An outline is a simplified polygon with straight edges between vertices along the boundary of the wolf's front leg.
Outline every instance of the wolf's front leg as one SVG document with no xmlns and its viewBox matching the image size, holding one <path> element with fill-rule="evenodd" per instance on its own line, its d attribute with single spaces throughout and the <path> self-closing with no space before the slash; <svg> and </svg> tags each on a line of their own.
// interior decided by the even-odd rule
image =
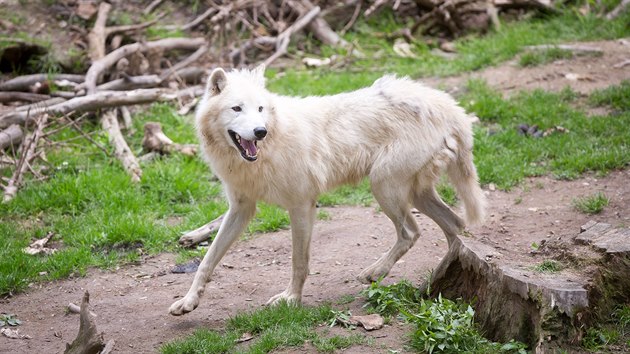
<svg viewBox="0 0 630 354">
<path fill-rule="evenodd" d="M 292 274 L 290 282 L 286 290 L 281 293 L 273 296 L 266 304 L 276 304 L 283 300 L 288 302 L 299 303 L 301 299 L 303 287 L 309 271 L 309 253 L 311 237 L 316 214 L 315 202 L 288 210 L 291 222 L 292 238 Z"/>
<path fill-rule="evenodd" d="M 230 247 L 243 231 L 255 213 L 256 207 L 255 201 L 246 200 L 240 197 L 229 198 L 230 202 L 230 207 L 223 221 L 215 238 L 203 259 L 196 273 L 192 284 L 189 290 L 185 296 L 171 305 L 169 309 L 170 314 L 177 316 L 193 311 L 198 306 L 200 298 L 204 291 L 206 283 L 210 280 L 210 276 L 217 265 Z"/>
</svg>

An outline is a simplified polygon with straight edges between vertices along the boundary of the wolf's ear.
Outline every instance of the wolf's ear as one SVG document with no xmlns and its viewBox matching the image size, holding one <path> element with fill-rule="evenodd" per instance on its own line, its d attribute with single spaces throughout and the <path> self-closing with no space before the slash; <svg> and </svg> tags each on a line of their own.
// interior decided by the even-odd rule
<svg viewBox="0 0 630 354">
<path fill-rule="evenodd" d="M 206 89 L 208 93 L 212 96 L 218 95 L 222 92 L 225 87 L 227 83 L 227 79 L 225 71 L 221 68 L 217 68 L 212 71 L 209 78 Z"/>
<path fill-rule="evenodd" d="M 251 72 L 255 79 L 257 83 L 264 87 L 265 85 L 265 77 L 264 75 L 266 67 L 264 63 L 259 65 L 254 69 Z"/>
</svg>

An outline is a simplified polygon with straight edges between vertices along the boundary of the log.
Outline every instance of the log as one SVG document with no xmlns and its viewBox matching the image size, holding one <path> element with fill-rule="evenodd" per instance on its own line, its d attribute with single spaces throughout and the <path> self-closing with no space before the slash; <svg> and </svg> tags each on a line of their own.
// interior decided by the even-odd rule
<svg viewBox="0 0 630 354">
<path fill-rule="evenodd" d="M 161 154 L 168 154 L 172 152 L 178 152 L 186 155 L 193 156 L 197 153 L 198 146 L 194 144 L 179 144 L 175 143 L 168 137 L 163 132 L 161 124 L 156 122 L 147 122 L 144 127 L 144 136 L 142 142 L 143 149 L 147 152 L 157 152 Z"/>
<path fill-rule="evenodd" d="M 106 23 L 109 12 L 111 8 L 110 4 L 106 2 L 100 2 L 99 8 L 96 20 L 92 29 L 88 34 L 87 38 L 88 42 L 88 55 L 92 62 L 94 62 L 105 56 L 105 44 L 107 35 L 106 30 Z"/>
<path fill-rule="evenodd" d="M 80 311 L 80 322 L 79 331 L 75 340 L 70 344 L 66 344 L 66 348 L 63 354 L 96 354 L 102 351 L 105 346 L 103 337 L 104 337 L 103 333 L 98 333 L 95 322 L 89 313 L 89 294 L 87 290 L 84 294 Z"/>
<path fill-rule="evenodd" d="M 213 233 L 217 232 L 223 221 L 225 214 L 202 226 L 197 229 L 190 231 L 185 234 L 181 236 L 178 242 L 184 247 L 191 247 L 209 239 Z"/>
<path fill-rule="evenodd" d="M 622 0 L 615 8 L 606 15 L 606 19 L 608 20 L 612 20 L 618 17 L 630 4 L 630 0 Z"/>
<path fill-rule="evenodd" d="M 133 182 L 139 182 L 141 178 L 142 172 L 138 161 L 125 140 L 121 132 L 115 109 L 108 109 L 102 116 L 102 127 L 108 134 L 110 144 L 114 147 L 114 154 L 121 162 L 126 171 L 130 174 Z"/>
<path fill-rule="evenodd" d="M 94 62 L 88 70 L 85 77 L 85 84 L 88 94 L 93 94 L 96 90 L 97 82 L 100 75 L 106 70 L 115 64 L 121 59 L 132 53 L 139 51 L 144 52 L 154 49 L 170 50 L 175 49 L 197 49 L 205 43 L 205 38 L 168 38 L 160 40 L 144 43 L 134 43 L 123 46 L 113 51 L 102 58 Z"/>
<path fill-rule="evenodd" d="M 85 75 L 63 74 L 31 74 L 33 75 L 28 75 L 17 77 L 2 83 L 0 83 L 0 91 L 28 91 L 30 86 L 34 85 L 36 83 L 45 81 L 50 79 L 55 80 L 67 80 L 72 82 L 79 83 L 85 81 Z"/>
<path fill-rule="evenodd" d="M 11 146 L 15 146 L 21 142 L 23 138 L 23 131 L 19 125 L 13 124 L 4 130 L 0 131 L 0 151 L 1 151 Z"/>
<path fill-rule="evenodd" d="M 30 114 L 34 116 L 43 112 L 62 115 L 74 111 L 79 112 L 92 111 L 103 108 L 117 107 L 123 105 L 131 105 L 149 103 L 157 101 L 167 101 L 189 96 L 197 97 L 203 94 L 204 87 L 200 85 L 177 91 L 161 88 L 153 89 L 140 89 L 128 91 L 103 91 L 93 94 L 80 97 L 76 97 L 58 104 L 46 107 L 35 107 L 31 109 Z M 0 116 L 0 129 L 3 129 L 12 124 L 24 124 L 30 112 L 17 110 Z"/>
<path fill-rule="evenodd" d="M 2 103 L 18 101 L 35 102 L 43 101 L 52 98 L 48 95 L 40 94 L 24 92 L 18 92 L 13 91 L 9 92 L 0 92 L 0 102 Z"/>
</svg>

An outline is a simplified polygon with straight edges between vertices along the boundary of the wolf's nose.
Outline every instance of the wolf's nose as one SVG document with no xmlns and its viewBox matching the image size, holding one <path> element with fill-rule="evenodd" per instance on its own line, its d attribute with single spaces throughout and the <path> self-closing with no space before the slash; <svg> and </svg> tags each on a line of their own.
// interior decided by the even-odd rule
<svg viewBox="0 0 630 354">
<path fill-rule="evenodd" d="M 255 128 L 254 129 L 254 134 L 258 139 L 262 139 L 267 135 L 267 131 L 266 128 L 262 127 L 257 127 Z"/>
</svg>

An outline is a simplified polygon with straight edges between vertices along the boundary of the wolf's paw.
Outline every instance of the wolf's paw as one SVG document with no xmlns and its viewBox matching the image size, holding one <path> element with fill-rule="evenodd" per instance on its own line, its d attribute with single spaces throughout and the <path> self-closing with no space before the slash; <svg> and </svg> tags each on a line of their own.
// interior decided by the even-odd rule
<svg viewBox="0 0 630 354">
<path fill-rule="evenodd" d="M 199 302 L 199 296 L 188 296 L 188 295 L 183 298 L 177 301 L 170 306 L 169 311 L 170 315 L 179 316 L 185 314 L 194 310 L 198 306 Z"/>
<path fill-rule="evenodd" d="M 296 294 L 292 294 L 286 290 L 285 291 L 270 298 L 266 304 L 266 305 L 270 305 L 274 306 L 279 304 L 283 301 L 285 301 L 290 304 L 299 304 L 301 301 L 301 296 Z"/>
<path fill-rule="evenodd" d="M 384 267 L 380 267 L 370 266 L 360 273 L 357 278 L 361 283 L 366 284 L 370 284 L 373 282 L 377 281 L 381 278 L 385 276 L 389 273 L 389 270 Z"/>
</svg>

